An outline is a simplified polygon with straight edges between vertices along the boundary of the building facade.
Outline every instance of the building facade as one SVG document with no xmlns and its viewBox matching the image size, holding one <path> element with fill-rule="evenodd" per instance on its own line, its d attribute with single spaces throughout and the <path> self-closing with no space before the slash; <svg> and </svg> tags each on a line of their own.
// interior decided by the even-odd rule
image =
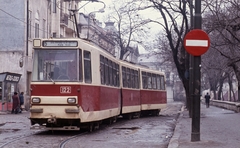
<svg viewBox="0 0 240 148">
<path fill-rule="evenodd" d="M 25 105 L 27 109 L 29 105 L 28 100 L 31 92 L 30 87 L 31 76 L 32 68 L 32 57 L 33 53 L 32 46 L 32 42 L 34 38 L 67 37 L 75 37 L 76 35 L 73 11 L 67 11 L 70 10 L 75 10 L 77 7 L 80 0 L 6 0 L 0 0 L 1 3 L 0 8 L 0 23 L 1 21 L 0 30 L 0 62 L 1 64 L 0 69 L 0 73 L 8 72 L 13 73 L 20 74 L 21 76 L 20 80 L 16 86 L 4 86 L 0 87 L 0 102 L 7 102 L 6 98 L 13 94 L 14 91 L 20 92 L 24 92 L 25 96 Z"/>
</svg>

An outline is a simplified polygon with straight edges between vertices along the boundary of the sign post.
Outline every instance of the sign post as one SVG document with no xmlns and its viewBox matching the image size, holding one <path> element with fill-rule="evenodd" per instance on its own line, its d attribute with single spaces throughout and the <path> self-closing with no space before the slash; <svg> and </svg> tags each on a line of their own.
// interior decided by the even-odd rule
<svg viewBox="0 0 240 148">
<path fill-rule="evenodd" d="M 192 128 L 191 141 L 200 141 L 200 94 L 201 80 L 200 75 L 201 55 L 205 53 L 208 49 L 210 45 L 210 40 L 208 36 L 205 32 L 200 29 L 195 29 L 186 34 L 186 35 L 184 39 L 184 46 L 187 52 L 192 55 L 194 56 L 193 59 L 193 75 L 189 75 L 193 77 L 192 79 L 193 81 L 193 93 L 191 98 L 193 98 L 191 107 L 192 115 Z"/>
</svg>

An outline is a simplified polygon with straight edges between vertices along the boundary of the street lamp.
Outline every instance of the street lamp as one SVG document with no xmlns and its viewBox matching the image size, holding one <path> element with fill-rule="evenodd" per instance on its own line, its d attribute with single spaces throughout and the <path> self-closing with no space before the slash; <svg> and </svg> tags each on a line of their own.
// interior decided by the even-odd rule
<svg viewBox="0 0 240 148">
<path fill-rule="evenodd" d="M 100 9 L 96 11 L 94 11 L 90 13 L 89 12 L 88 19 L 88 27 L 87 36 L 87 40 L 89 40 L 89 32 L 90 22 L 90 18 L 93 13 L 97 13 L 98 12 L 103 13 L 106 6 L 104 2 L 100 1 L 93 1 L 95 2 L 99 2 L 103 4 L 104 5 L 103 8 Z"/>
<path fill-rule="evenodd" d="M 103 13 L 105 11 L 102 9 L 100 10 L 91 12 L 90 14 L 89 12 L 88 19 L 88 25 L 87 38 L 89 41 L 89 32 L 90 22 L 90 18 L 92 14 L 98 12 Z"/>
</svg>

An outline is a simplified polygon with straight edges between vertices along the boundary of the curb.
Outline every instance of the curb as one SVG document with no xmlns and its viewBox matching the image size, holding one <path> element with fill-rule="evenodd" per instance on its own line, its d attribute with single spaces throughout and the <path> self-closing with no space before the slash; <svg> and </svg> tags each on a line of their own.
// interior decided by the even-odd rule
<svg viewBox="0 0 240 148">
<path fill-rule="evenodd" d="M 179 124 L 178 124 L 180 120 L 181 120 L 183 116 L 184 106 L 182 106 L 182 107 L 179 114 L 180 114 L 176 122 L 176 124 L 172 138 L 171 137 L 170 141 L 168 145 L 168 148 L 177 148 L 179 145 L 179 139 L 181 130 L 179 129 L 181 129 L 181 125 Z"/>
</svg>

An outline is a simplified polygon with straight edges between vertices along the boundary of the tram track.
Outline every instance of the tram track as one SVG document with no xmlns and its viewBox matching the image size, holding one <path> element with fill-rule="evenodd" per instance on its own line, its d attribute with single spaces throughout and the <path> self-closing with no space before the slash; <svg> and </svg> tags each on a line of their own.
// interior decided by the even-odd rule
<svg viewBox="0 0 240 148">
<path fill-rule="evenodd" d="M 106 128 L 113 128 L 114 124 L 116 127 L 116 125 L 120 125 L 128 120 L 124 119 L 121 119 L 116 122 L 108 124 L 101 124 L 100 128 L 97 129 L 91 132 L 87 131 L 85 131 L 81 133 L 70 137 L 64 140 L 59 144 L 59 148 L 65 148 L 66 144 L 70 142 L 68 141 L 75 140 L 77 139 L 75 138 L 80 138 L 78 137 L 83 136 L 91 133 L 100 132 L 106 130 Z"/>
<path fill-rule="evenodd" d="M 90 132 L 83 132 L 85 133 L 81 133 L 73 136 L 64 140 L 60 143 L 59 148 L 65 148 L 65 146 L 69 141 L 74 139 L 78 137 L 86 134 Z"/>
<path fill-rule="evenodd" d="M 37 134 L 41 133 L 43 131 L 35 131 L 37 132 L 26 134 L 28 135 L 21 136 L 17 138 L 15 138 L 4 143 L 0 145 L 0 148 L 2 148 L 6 147 L 6 146 L 11 144 L 12 143 L 17 142 L 15 141 L 19 141 L 23 139 L 31 136 Z"/>
</svg>

